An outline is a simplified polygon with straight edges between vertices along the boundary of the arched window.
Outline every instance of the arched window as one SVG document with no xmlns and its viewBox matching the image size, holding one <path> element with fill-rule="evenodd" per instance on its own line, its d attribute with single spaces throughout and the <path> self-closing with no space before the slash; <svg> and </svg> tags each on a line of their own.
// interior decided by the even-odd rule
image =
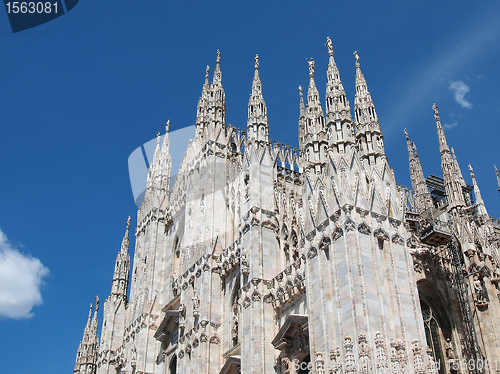
<svg viewBox="0 0 500 374">
<path fill-rule="evenodd" d="M 427 345 L 431 348 L 434 360 L 437 363 L 441 363 L 438 368 L 440 374 L 445 374 L 445 357 L 443 353 L 444 342 L 444 338 L 441 329 L 440 325 L 437 318 L 428 302 L 421 298 L 420 300 L 425 332 L 427 343 Z"/>
<path fill-rule="evenodd" d="M 240 291 L 240 277 L 238 276 L 235 281 L 231 298 L 231 317 L 232 319 L 231 324 L 231 329 L 232 345 L 233 347 L 238 345 L 240 340 L 239 337 L 239 313 L 240 309 L 239 305 Z"/>
</svg>

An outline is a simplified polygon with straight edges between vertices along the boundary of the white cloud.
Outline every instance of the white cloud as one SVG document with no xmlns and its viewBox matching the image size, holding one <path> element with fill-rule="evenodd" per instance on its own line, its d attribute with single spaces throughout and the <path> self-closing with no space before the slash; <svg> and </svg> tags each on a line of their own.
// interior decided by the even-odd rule
<svg viewBox="0 0 500 374">
<path fill-rule="evenodd" d="M 439 50 L 432 62 L 413 77 L 403 89 L 406 94 L 398 97 L 394 103 L 394 109 L 386 119 L 384 132 L 388 133 L 385 129 L 391 126 L 395 129 L 401 122 L 401 118 L 408 117 L 417 110 L 427 108 L 432 113 L 430 108 L 435 98 L 435 92 L 442 83 L 444 77 L 473 60 L 481 58 L 488 54 L 491 48 L 497 47 L 500 34 L 500 19 L 497 15 L 500 4 L 493 9 L 485 9 L 485 13 L 474 22 L 470 23 L 468 28 L 451 44 L 444 50 Z"/>
<path fill-rule="evenodd" d="M 454 97 L 455 101 L 463 107 L 468 109 L 472 108 L 472 104 L 468 101 L 465 99 L 465 95 L 470 91 L 469 85 L 468 87 L 464 82 L 460 81 L 454 81 L 450 83 L 449 89 L 454 93 Z"/>
<path fill-rule="evenodd" d="M 22 253 L 9 242 L 6 236 L 0 229 L 0 318 L 29 318 L 33 316 L 31 310 L 34 306 L 42 304 L 42 297 L 40 291 L 40 287 L 43 282 L 43 278 L 50 272 L 38 259 Z"/>
<path fill-rule="evenodd" d="M 450 124 L 444 124 L 443 127 L 445 129 L 450 129 L 456 127 L 458 124 L 458 122 L 454 122 Z"/>
</svg>

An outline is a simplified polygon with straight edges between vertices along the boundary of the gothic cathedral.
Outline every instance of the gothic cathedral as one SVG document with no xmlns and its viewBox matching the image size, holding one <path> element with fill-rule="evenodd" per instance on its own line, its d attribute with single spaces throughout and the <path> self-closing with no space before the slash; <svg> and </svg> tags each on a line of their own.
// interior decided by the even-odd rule
<svg viewBox="0 0 500 374">
<path fill-rule="evenodd" d="M 440 147 L 442 175 L 425 178 L 417 151 L 406 130 L 412 189 L 398 186 L 385 154 L 383 132 L 356 52 L 355 102 L 352 113 L 334 57 L 331 39 L 326 42 L 329 58 L 324 108 L 315 81 L 315 62 L 310 59 L 307 105 L 300 86 L 299 149 L 270 140 L 267 113 L 256 55 L 246 130 L 226 124 L 219 51 L 211 83 L 208 66 L 197 110 L 195 138 L 190 141 L 172 188 L 169 122 L 162 142 L 159 133 L 154 159 L 149 168 L 144 201 L 138 212 L 132 263 L 129 252 L 129 222 L 116 260 L 110 296 L 104 301 L 101 339 L 97 337 L 98 298 L 94 314 L 92 308 L 77 353 L 74 374 L 227 374 L 242 373 L 315 374 L 498 373 L 500 369 L 500 221 L 489 217 L 471 166 L 472 186 L 465 183 L 453 148 L 449 149 L 436 105 L 433 107 Z"/>
</svg>

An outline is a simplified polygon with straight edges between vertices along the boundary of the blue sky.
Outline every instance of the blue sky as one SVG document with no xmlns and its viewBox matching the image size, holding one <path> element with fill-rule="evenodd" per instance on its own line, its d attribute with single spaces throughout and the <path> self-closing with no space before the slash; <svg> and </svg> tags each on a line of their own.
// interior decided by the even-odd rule
<svg viewBox="0 0 500 374">
<path fill-rule="evenodd" d="M 194 124 L 206 64 L 214 67 L 217 48 L 222 52 L 222 79 L 226 91 L 227 121 L 238 127 L 245 127 L 255 53 L 259 54 L 264 97 L 267 103 L 271 138 L 297 146 L 298 85 L 308 86 L 307 57 L 316 60 L 316 82 L 323 100 L 328 58 L 325 40 L 330 35 L 334 46 L 336 62 L 352 106 L 354 98 L 354 49 L 359 52 L 361 65 L 378 112 L 385 139 L 386 152 L 399 184 L 410 185 L 404 127 L 417 145 L 426 175 L 442 173 L 432 105 L 436 101 L 450 146 L 454 147 L 466 181 L 472 183 L 466 165 L 471 162 L 490 215 L 500 217 L 500 205 L 493 165 L 500 162 L 499 141 L 500 30 L 499 1 L 359 1 L 301 2 L 289 1 L 215 2 L 128 1 L 81 2 L 69 13 L 49 23 L 12 35 L 6 14 L 0 11 L 0 39 L 2 48 L 0 91 L 0 269 L 9 280 L 0 285 L 0 354 L 2 373 L 64 373 L 71 372 L 90 304 L 97 293 L 103 301 L 110 292 L 113 267 L 129 214 L 134 228 L 136 211 L 126 163 L 131 152 L 163 130 L 168 118 L 173 131 Z M 13 306 L 6 302 L 13 293 L 17 303 Z"/>
</svg>

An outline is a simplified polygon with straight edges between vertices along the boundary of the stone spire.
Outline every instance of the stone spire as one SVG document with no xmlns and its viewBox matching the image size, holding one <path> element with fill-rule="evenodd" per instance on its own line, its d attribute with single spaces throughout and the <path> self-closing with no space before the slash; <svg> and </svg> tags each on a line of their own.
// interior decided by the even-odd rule
<svg viewBox="0 0 500 374">
<path fill-rule="evenodd" d="M 92 319 L 90 331 L 90 335 L 93 339 L 93 337 L 97 337 L 98 321 L 97 315 L 99 308 L 99 298 L 96 294 L 95 298 L 96 300 L 96 306 L 94 311 L 94 315 Z"/>
<path fill-rule="evenodd" d="M 169 136 L 170 122 L 168 119 L 166 126 L 166 133 L 163 141 L 163 145 L 161 145 L 161 135 L 158 131 L 157 138 L 157 143 L 152 161 L 149 168 L 146 185 L 144 205 L 144 211 L 147 213 L 151 207 L 158 207 L 165 202 L 164 200 L 169 198 L 171 170 L 171 157 L 169 147 Z"/>
<path fill-rule="evenodd" d="M 455 167 L 457 175 L 458 178 L 462 186 L 466 186 L 465 180 L 461 172 L 461 171 L 457 158 L 455 154 L 454 148 L 452 146 L 451 151 L 454 162 Z"/>
<path fill-rule="evenodd" d="M 477 208 L 477 212 L 480 219 L 483 218 L 489 218 L 488 212 L 487 211 L 478 186 L 471 164 L 468 165 L 472 180 L 473 181 L 474 193 L 476 200 Z"/>
<path fill-rule="evenodd" d="M 498 188 L 497 191 L 500 192 L 500 175 L 499 173 L 496 165 L 494 165 L 496 174 Z"/>
<path fill-rule="evenodd" d="M 208 107 L 209 121 L 211 122 L 209 128 L 211 131 L 211 137 L 215 139 L 217 133 L 221 126 L 225 126 L 225 93 L 222 84 L 221 70 L 220 67 L 221 55 L 219 50 L 217 50 L 217 54 L 216 65 L 213 76 L 213 80 L 211 86 L 210 85 L 211 94 L 209 98 Z"/>
<path fill-rule="evenodd" d="M 455 161 L 450 152 L 446 139 L 443 128 L 441 124 L 438 109 L 435 103 L 433 107 L 440 147 L 441 159 L 441 164 L 448 205 L 448 209 L 450 210 L 457 207 L 466 205 L 462 188 L 462 184 L 455 165 Z"/>
<path fill-rule="evenodd" d="M 221 55 L 219 50 L 217 50 L 216 67 L 214 71 L 213 81 L 213 85 L 221 85 L 221 71 L 220 67 Z"/>
<path fill-rule="evenodd" d="M 202 89 L 202 93 L 199 99 L 197 108 L 196 127 L 196 134 L 197 136 L 201 135 L 202 131 L 202 127 L 204 122 L 207 115 L 207 107 L 209 96 L 209 90 L 210 86 L 209 81 L 209 74 L 210 68 L 207 64 L 206 70 L 205 79 Z"/>
<path fill-rule="evenodd" d="M 329 61 L 327 73 L 327 80 L 325 100 L 326 110 L 326 126 L 328 130 L 328 138 L 329 146 L 333 148 L 337 153 L 344 153 L 346 146 L 350 146 L 354 143 L 353 132 L 353 122 L 350 109 L 350 105 L 345 92 L 340 76 L 339 70 L 334 59 L 333 46 L 330 38 L 328 36 L 326 44 L 329 55 Z"/>
<path fill-rule="evenodd" d="M 326 134 L 325 119 L 321 105 L 317 88 L 314 80 L 315 68 L 315 63 L 312 58 L 307 62 L 309 66 L 309 84 L 307 96 L 307 105 L 305 109 L 305 125 L 304 136 L 305 164 L 306 168 L 313 168 L 318 174 L 326 164 L 326 156 L 328 143 Z"/>
<path fill-rule="evenodd" d="M 309 84 L 307 96 L 306 117 L 306 134 L 317 134 L 325 130 L 325 120 L 319 97 L 319 93 L 316 86 L 314 78 L 315 70 L 315 63 L 312 58 L 307 62 L 309 66 Z"/>
<path fill-rule="evenodd" d="M 127 300 L 127 292 L 129 280 L 130 264 L 129 241 L 130 217 L 129 215 L 127 222 L 124 238 L 123 238 L 120 252 L 117 255 L 115 265 L 114 273 L 112 283 L 112 287 L 111 294 L 123 299 L 123 300 Z"/>
<path fill-rule="evenodd" d="M 372 165 L 379 164 L 382 159 L 386 159 L 382 134 L 375 108 L 373 101 L 367 87 L 366 81 L 362 72 L 359 61 L 361 59 L 355 50 L 354 54 L 356 61 L 356 90 L 354 106 L 356 133 L 356 137 L 361 157 L 367 164 Z"/>
<path fill-rule="evenodd" d="M 268 134 L 269 130 L 268 125 L 267 109 L 262 92 L 262 84 L 259 75 L 259 60 L 257 54 L 255 58 L 254 76 L 252 84 L 252 91 L 249 99 L 248 108 L 247 131 L 247 137 L 249 142 L 254 141 L 268 143 Z"/>
<path fill-rule="evenodd" d="M 408 133 L 406 129 L 404 131 L 406 138 L 409 157 L 410 174 L 411 182 L 417 210 L 420 213 L 432 207 L 433 207 L 432 197 L 427 187 L 421 164 L 415 144 L 411 142 Z"/>
<path fill-rule="evenodd" d="M 93 318 L 91 319 L 93 308 L 91 303 L 87 322 L 82 339 L 79 344 L 73 374 L 82 374 L 95 373 L 96 371 L 98 351 L 99 346 L 98 342 L 97 329 L 98 322 L 97 318 L 98 304 L 98 298 L 96 295 L 96 306 Z"/>
<path fill-rule="evenodd" d="M 298 131 L 299 145 L 299 151 L 302 153 L 304 150 L 305 125 L 305 106 L 303 94 L 303 89 L 301 85 L 298 86 L 300 98 L 299 110 L 300 108 L 299 115 Z"/>
</svg>

